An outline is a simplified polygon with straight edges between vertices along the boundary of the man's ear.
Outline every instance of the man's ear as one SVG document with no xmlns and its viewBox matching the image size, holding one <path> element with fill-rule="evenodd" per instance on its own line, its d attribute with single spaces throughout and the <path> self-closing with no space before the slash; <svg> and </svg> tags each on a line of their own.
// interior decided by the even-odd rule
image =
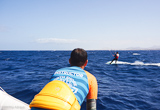
<svg viewBox="0 0 160 110">
<path fill-rule="evenodd" d="M 88 61 L 87 59 L 84 65 L 85 66 L 87 66 L 88 62 Z"/>
<path fill-rule="evenodd" d="M 71 59 L 69 59 L 69 63 L 71 64 Z"/>
</svg>

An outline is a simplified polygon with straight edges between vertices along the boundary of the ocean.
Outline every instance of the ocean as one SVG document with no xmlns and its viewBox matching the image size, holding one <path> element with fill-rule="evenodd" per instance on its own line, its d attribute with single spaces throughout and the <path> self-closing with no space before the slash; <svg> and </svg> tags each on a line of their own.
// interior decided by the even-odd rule
<svg viewBox="0 0 160 110">
<path fill-rule="evenodd" d="M 87 51 L 88 55 L 88 64 L 85 69 L 91 73 L 97 78 L 98 84 L 98 89 L 97 110 L 160 110 L 160 50 L 147 50 L 143 51 L 143 50 L 130 51 L 126 50 L 126 51 L 119 50 L 120 57 L 117 63 L 111 65 L 107 63 L 113 59 L 112 55 L 116 51 Z M 69 60 L 71 51 L 0 51 L 0 86 L 9 94 L 29 104 L 33 98 L 49 81 L 52 75 L 57 69 L 69 66 Z M 82 105 L 81 110 L 85 110 L 86 107 L 85 102 Z"/>
</svg>

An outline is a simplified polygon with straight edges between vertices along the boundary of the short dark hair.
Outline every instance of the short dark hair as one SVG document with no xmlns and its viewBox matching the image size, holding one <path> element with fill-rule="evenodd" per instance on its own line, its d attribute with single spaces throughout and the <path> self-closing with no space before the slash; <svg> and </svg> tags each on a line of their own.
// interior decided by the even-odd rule
<svg viewBox="0 0 160 110">
<path fill-rule="evenodd" d="M 84 65 L 84 64 L 87 60 L 87 53 L 84 49 L 78 48 L 75 49 L 71 52 L 70 61 L 71 66 L 78 66 L 79 67 Z"/>
</svg>

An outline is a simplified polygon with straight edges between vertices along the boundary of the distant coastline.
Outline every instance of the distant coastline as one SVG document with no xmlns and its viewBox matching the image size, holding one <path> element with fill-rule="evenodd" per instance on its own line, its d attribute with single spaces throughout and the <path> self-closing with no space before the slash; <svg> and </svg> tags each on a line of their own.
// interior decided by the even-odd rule
<svg viewBox="0 0 160 110">
<path fill-rule="evenodd" d="M 123 51 L 131 51 L 138 50 L 136 51 L 147 50 L 160 50 L 160 46 L 155 46 L 151 47 L 145 47 L 147 48 L 139 47 L 133 47 L 123 48 L 119 49 L 121 48 L 114 49 L 116 48 L 111 48 L 107 47 L 100 49 L 85 49 L 84 47 L 85 50 L 90 51 L 118 51 L 116 50 Z M 0 51 L 72 51 L 72 49 L 0 49 Z"/>
</svg>

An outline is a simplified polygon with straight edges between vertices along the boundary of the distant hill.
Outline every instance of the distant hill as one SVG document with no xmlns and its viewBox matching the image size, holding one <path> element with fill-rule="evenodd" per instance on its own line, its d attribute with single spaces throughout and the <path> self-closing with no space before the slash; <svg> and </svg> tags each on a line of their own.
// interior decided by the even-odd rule
<svg viewBox="0 0 160 110">
<path fill-rule="evenodd" d="M 125 49 L 129 50 L 160 50 L 160 46 L 154 46 L 146 48 L 136 47 L 131 47 Z"/>
</svg>

